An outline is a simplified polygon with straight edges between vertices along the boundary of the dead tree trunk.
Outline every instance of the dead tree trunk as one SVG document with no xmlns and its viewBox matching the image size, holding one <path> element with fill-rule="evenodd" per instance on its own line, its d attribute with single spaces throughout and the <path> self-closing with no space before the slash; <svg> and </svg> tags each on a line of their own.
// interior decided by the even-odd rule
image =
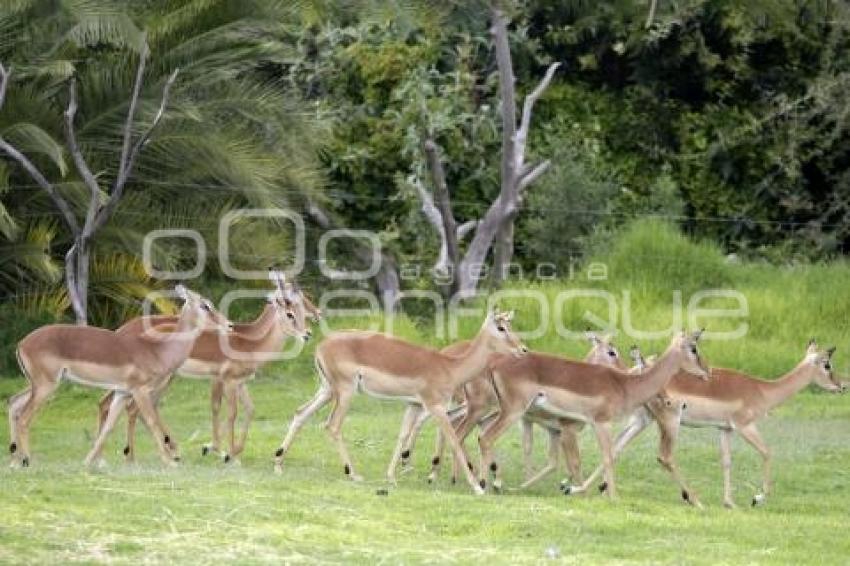
<svg viewBox="0 0 850 566">
<path fill-rule="evenodd" d="M 400 279 L 397 264 L 394 257 L 388 252 L 381 250 L 381 263 L 378 271 L 374 278 L 376 288 L 385 310 L 393 310 L 398 303 L 398 298 L 401 292 L 400 287 Z M 343 228 L 333 218 L 330 214 L 314 202 L 308 201 L 305 211 L 308 217 L 320 228 L 324 230 L 339 229 Z M 352 251 L 357 258 L 369 264 L 372 260 L 372 249 L 355 243 Z"/>
<path fill-rule="evenodd" d="M 169 92 L 178 74 L 176 69 L 168 78 L 163 88 L 160 106 L 150 126 L 134 143 L 132 133 L 138 101 L 142 86 L 146 62 L 149 52 L 145 41 L 141 54 L 123 132 L 123 140 L 117 176 L 111 186 L 104 190 L 86 162 L 76 137 L 74 121 L 78 107 L 76 83 L 73 78 L 69 85 L 69 97 L 68 106 L 64 114 L 66 145 L 81 179 L 90 191 L 85 217 L 82 224 L 67 201 L 39 169 L 23 154 L 0 137 L 0 149 L 21 166 L 48 195 L 61 214 L 73 238 L 73 242 L 65 257 L 66 286 L 78 325 L 87 323 L 90 262 L 93 241 L 96 234 L 111 218 L 123 196 L 125 187 L 140 152 L 163 117 L 168 101 Z M 3 103 L 11 71 L 0 65 L 0 108 Z"/>
<path fill-rule="evenodd" d="M 448 234 L 454 234 L 451 228 L 457 224 L 452 214 L 449 192 L 440 160 L 439 148 L 433 139 L 425 139 L 424 148 L 433 180 L 435 199 L 440 205 L 437 209 L 443 221 L 440 233 L 443 244 L 449 251 L 449 261 L 454 271 L 454 291 L 464 298 L 474 295 L 481 279 L 490 250 L 495 246 L 493 280 L 498 283 L 504 279 L 513 256 L 514 244 L 514 221 L 521 207 L 525 189 L 550 168 L 550 161 L 546 160 L 535 165 L 526 164 L 527 141 L 534 105 L 550 84 L 560 64 L 552 64 L 539 84 L 525 99 L 521 119 L 518 125 L 514 74 L 508 38 L 507 21 L 503 13 L 495 7 L 491 9 L 493 23 L 491 28 L 499 71 L 502 118 L 501 184 L 499 195 L 476 226 L 466 253 L 461 256 L 458 242 L 449 240 Z M 452 260 L 452 249 L 456 258 Z"/>
</svg>

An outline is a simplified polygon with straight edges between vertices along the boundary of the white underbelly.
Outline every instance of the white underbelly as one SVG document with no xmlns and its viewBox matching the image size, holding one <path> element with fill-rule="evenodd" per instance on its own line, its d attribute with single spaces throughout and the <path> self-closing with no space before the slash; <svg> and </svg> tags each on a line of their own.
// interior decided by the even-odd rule
<svg viewBox="0 0 850 566">
<path fill-rule="evenodd" d="M 380 378 L 369 379 L 371 377 L 360 374 L 357 379 L 357 387 L 358 391 L 376 399 L 410 403 L 421 404 L 420 398 L 403 388 L 385 387 L 380 386 L 384 384 Z"/>
<path fill-rule="evenodd" d="M 569 407 L 565 407 L 552 401 L 547 394 L 540 392 L 532 402 L 531 406 L 535 409 L 557 418 L 565 418 L 583 422 L 587 422 L 588 418 L 584 415 L 575 411 L 571 411 Z"/>
</svg>

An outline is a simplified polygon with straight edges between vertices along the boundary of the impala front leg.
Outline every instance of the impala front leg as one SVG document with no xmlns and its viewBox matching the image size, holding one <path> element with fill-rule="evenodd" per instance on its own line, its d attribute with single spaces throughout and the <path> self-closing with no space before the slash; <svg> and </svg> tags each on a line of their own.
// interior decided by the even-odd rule
<svg viewBox="0 0 850 566">
<path fill-rule="evenodd" d="M 536 483 L 558 468 L 559 455 L 560 451 L 559 440 L 559 435 L 558 431 L 548 430 L 549 436 L 548 458 L 547 463 L 538 473 L 533 475 L 524 482 L 521 486 L 522 490 Z M 522 424 L 524 426 L 531 423 L 523 419 Z"/>
<path fill-rule="evenodd" d="M 326 429 L 336 446 L 341 459 L 344 465 L 344 471 L 346 475 L 350 479 L 357 482 L 362 481 L 363 477 L 355 473 L 354 467 L 342 434 L 342 425 L 349 408 L 355 390 L 351 389 L 338 392 L 335 399 L 336 403 L 327 422 Z"/>
<path fill-rule="evenodd" d="M 124 407 L 129 394 L 125 392 L 113 391 L 109 398 L 109 406 L 107 409 L 107 413 L 102 422 L 96 439 L 92 448 L 86 457 L 84 462 L 86 467 L 90 467 L 100 460 L 105 440 L 113 429 Z"/>
<path fill-rule="evenodd" d="M 732 495 L 731 471 L 732 461 L 731 442 L 733 432 L 731 428 L 720 430 L 720 437 L 721 461 L 723 471 L 724 489 L 724 493 L 723 502 L 724 506 L 731 509 L 736 507 Z"/>
<path fill-rule="evenodd" d="M 457 436 L 444 407 L 440 405 L 428 406 L 429 411 L 441 430 L 446 439 L 452 447 L 454 455 L 459 467 L 464 471 L 469 484 L 477 495 L 483 495 L 484 491 L 483 486 L 479 486 L 476 481 L 468 462 L 464 451 Z"/>
<path fill-rule="evenodd" d="M 771 456 L 770 451 L 761 436 L 755 424 L 753 423 L 737 429 L 740 434 L 761 456 L 763 460 L 763 479 L 762 492 L 755 494 L 752 500 L 752 506 L 758 505 L 764 502 L 770 491 Z"/>
<path fill-rule="evenodd" d="M 521 420 L 521 440 L 525 477 L 527 481 L 534 476 L 533 452 L 534 436 L 534 423 L 524 416 Z M 528 481 L 522 486 L 530 485 Z"/>
<path fill-rule="evenodd" d="M 611 428 L 609 423 L 594 423 L 594 428 L 602 457 L 604 472 L 605 483 L 601 491 L 606 492 L 611 500 L 616 498 L 616 488 L 614 478 L 614 461 L 613 446 L 611 438 Z"/>
<path fill-rule="evenodd" d="M 224 383 L 222 379 L 218 378 L 214 378 L 211 383 L 210 399 L 212 434 L 212 441 L 202 447 L 202 455 L 205 456 L 210 453 L 218 453 L 221 445 L 220 432 L 220 415 L 224 390 Z"/>
<path fill-rule="evenodd" d="M 244 450 L 251 423 L 253 419 L 254 411 L 254 404 L 248 391 L 246 382 L 242 382 L 237 389 L 238 397 L 242 405 L 243 413 L 243 424 L 239 440 L 231 455 L 235 457 L 239 456 Z"/>
<path fill-rule="evenodd" d="M 228 417 L 226 423 L 227 430 L 226 432 L 229 446 L 228 451 L 223 455 L 223 463 L 229 463 L 236 447 L 236 422 L 238 414 L 238 408 L 237 389 L 238 385 L 231 382 L 225 382 L 224 396 L 227 402 L 228 412 Z"/>
<path fill-rule="evenodd" d="M 169 450 L 165 432 L 159 427 L 160 420 L 157 414 L 155 404 L 151 398 L 150 393 L 141 390 L 137 390 L 132 392 L 133 399 L 138 408 L 145 423 L 153 437 L 163 463 L 172 466 L 176 464 Z"/>
<path fill-rule="evenodd" d="M 479 437 L 480 455 L 480 469 L 479 474 L 481 488 L 486 487 L 486 476 L 489 470 L 495 476 L 499 470 L 493 454 L 493 447 L 497 439 L 522 416 L 524 410 L 511 410 L 503 405 L 501 410 L 492 422 L 487 425 Z M 499 479 L 499 483 L 494 482 L 493 489 L 500 490 L 502 486 Z"/>
</svg>

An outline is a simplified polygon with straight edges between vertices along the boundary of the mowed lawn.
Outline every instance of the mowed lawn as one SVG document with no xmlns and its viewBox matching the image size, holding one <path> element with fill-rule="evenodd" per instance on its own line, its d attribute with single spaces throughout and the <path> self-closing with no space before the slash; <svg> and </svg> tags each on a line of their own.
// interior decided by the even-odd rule
<svg viewBox="0 0 850 566">
<path fill-rule="evenodd" d="M 401 417 L 401 405 L 357 397 L 344 432 L 365 483 L 353 484 L 344 478 L 340 461 L 322 426 L 327 409 L 306 427 L 290 453 L 282 477 L 272 474 L 272 456 L 295 408 L 312 395 L 316 385 L 307 358 L 296 363 L 270 367 L 251 385 L 258 412 L 241 466 L 201 457 L 201 445 L 209 439 L 208 388 L 206 382 L 177 379 L 164 402 L 163 415 L 179 439 L 185 462 L 176 470 L 160 466 L 145 428 L 140 427 L 139 462 L 133 466 L 122 463 L 123 419 L 106 450 L 110 466 L 104 471 L 86 471 L 81 463 L 94 433 L 97 392 L 65 384 L 37 419 L 32 436 L 33 466 L 26 470 L 0 469 L 0 563 L 93 562 L 262 562 L 481 563 L 536 563 L 553 560 L 569 563 L 784 563 L 795 562 L 846 563 L 850 554 L 850 398 L 803 392 L 766 420 L 762 430 L 774 453 L 775 492 L 764 507 L 752 509 L 747 505 L 760 477 L 760 459 L 739 439 L 735 440 L 734 475 L 738 511 L 721 507 L 721 474 L 716 431 L 685 429 L 678 454 L 682 468 L 708 507 L 702 513 L 683 504 L 674 485 L 655 462 L 656 431 L 652 429 L 633 445 L 618 466 L 619 500 L 613 503 L 598 495 L 564 498 L 557 489 L 561 473 L 527 491 L 475 497 L 464 484 L 451 485 L 445 474 L 435 486 L 425 482 L 435 433 L 429 424 L 414 454 L 415 471 L 401 476 L 398 485 L 382 496 L 384 474 Z M 521 479 L 518 431 L 510 430 L 498 446 L 509 486 L 517 486 Z M 598 453 L 588 430 L 582 434 L 586 473 L 597 463 Z M 0 379 L 0 398 L 5 399 L 23 386 L 23 379 Z M 542 464 L 545 435 L 537 432 L 537 463 Z M 6 416 L 0 422 L 0 438 L 8 442 Z"/>
</svg>

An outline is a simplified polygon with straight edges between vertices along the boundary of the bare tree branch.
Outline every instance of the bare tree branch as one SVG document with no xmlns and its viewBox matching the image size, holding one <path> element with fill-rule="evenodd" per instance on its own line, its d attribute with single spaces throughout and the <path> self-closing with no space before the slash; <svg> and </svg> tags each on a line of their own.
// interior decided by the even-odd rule
<svg viewBox="0 0 850 566">
<path fill-rule="evenodd" d="M 132 126 L 134 121 L 136 109 L 141 90 L 147 58 L 149 54 L 149 49 L 145 35 L 141 38 L 142 46 L 139 62 L 135 79 L 127 116 L 124 127 L 122 149 L 119 164 L 119 170 L 116 179 L 116 187 L 118 183 L 117 180 L 125 177 L 131 147 L 132 135 Z"/>
<path fill-rule="evenodd" d="M 651 27 L 654 21 L 657 9 L 658 0 L 650 0 L 650 6 L 645 25 L 645 28 L 648 29 Z"/>
<path fill-rule="evenodd" d="M 561 64 L 557 62 L 550 65 L 546 72 L 544 77 L 535 89 L 526 97 L 524 101 L 522 117 L 520 127 L 516 135 L 515 160 L 515 170 L 519 171 L 523 169 L 528 137 L 534 106 L 538 100 L 549 86 L 557 70 Z"/>
<path fill-rule="evenodd" d="M 520 178 L 519 183 L 519 188 L 520 194 L 528 186 L 533 183 L 548 170 L 551 165 L 551 160 L 545 160 L 534 167 Z"/>
<path fill-rule="evenodd" d="M 449 192 L 438 146 L 432 139 L 427 139 L 424 143 L 424 148 L 428 161 L 434 183 L 434 192 L 436 204 L 442 218 L 444 241 L 448 258 L 452 265 L 457 265 L 460 258 L 460 252 L 457 237 L 457 228 L 452 209 Z"/>
<path fill-rule="evenodd" d="M 92 226 L 93 230 L 97 230 L 105 224 L 112 215 L 123 195 L 127 180 L 132 172 L 135 162 L 141 150 L 161 121 L 167 107 L 171 88 L 179 73 L 179 69 L 175 69 L 164 84 L 159 108 L 150 126 L 134 145 L 125 159 L 122 150 L 122 162 L 123 168 L 119 166 L 119 173 L 106 204 L 99 210 Z M 131 108 L 135 107 L 141 84 L 136 84 L 133 93 L 134 98 L 131 102 Z M 125 126 L 125 135 L 132 132 L 132 122 L 128 120 Z M 137 74 L 137 80 L 141 80 L 142 74 Z M 141 60 L 140 67 L 144 66 Z"/>
<path fill-rule="evenodd" d="M 515 77 L 513 71 L 512 60 L 508 36 L 507 20 L 502 11 L 491 5 L 492 24 L 491 31 L 494 41 L 499 77 L 500 93 L 502 116 L 502 193 L 506 196 L 510 195 L 514 188 L 513 180 L 515 176 L 514 161 L 516 137 L 516 116 L 517 110 L 515 90 Z"/>
<path fill-rule="evenodd" d="M 0 62 L 0 108 L 1 110 L 5 102 L 5 98 L 8 82 L 10 76 L 12 71 L 11 67 L 7 70 Z"/>
<path fill-rule="evenodd" d="M 74 124 L 75 116 L 78 108 L 77 97 L 76 80 L 72 78 L 69 85 L 69 101 L 67 109 L 64 114 L 65 118 L 65 136 L 68 147 L 76 167 L 82 179 L 90 191 L 90 198 L 83 230 L 83 237 L 88 237 L 87 229 L 92 223 L 100 205 L 100 188 L 84 157 L 77 141 Z"/>
</svg>

